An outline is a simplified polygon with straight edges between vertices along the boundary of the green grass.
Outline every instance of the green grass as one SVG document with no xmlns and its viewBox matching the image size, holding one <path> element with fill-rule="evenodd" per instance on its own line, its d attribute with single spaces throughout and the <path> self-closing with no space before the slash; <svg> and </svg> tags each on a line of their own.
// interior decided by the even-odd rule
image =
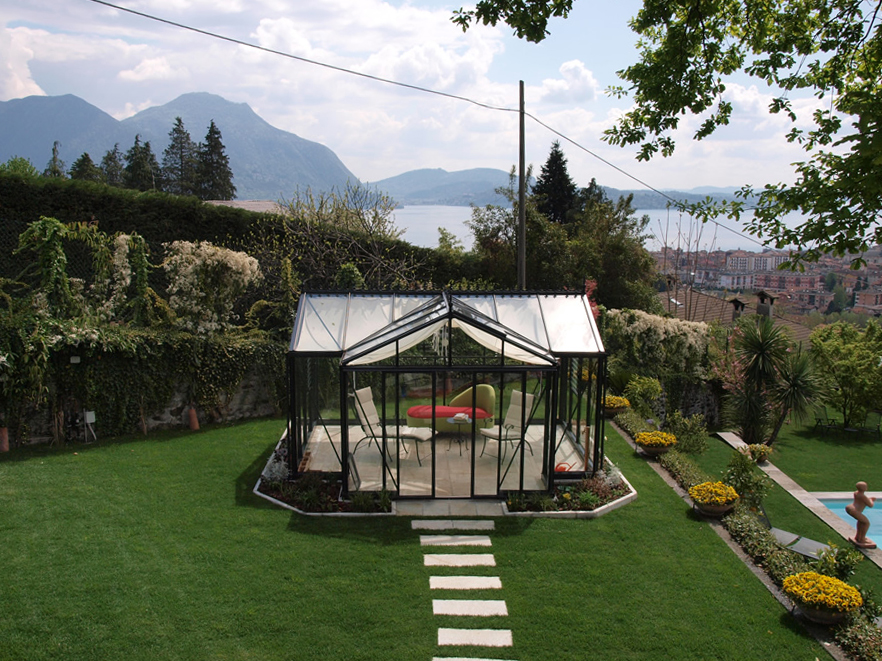
<svg viewBox="0 0 882 661">
<path fill-rule="evenodd" d="M 435 646 L 438 626 L 511 627 L 516 647 L 501 655 L 524 660 L 582 658 L 587 654 L 620 659 L 725 659 L 814 658 L 824 653 L 715 534 L 620 438 L 610 432 L 607 451 L 639 492 L 637 501 L 598 520 L 500 519 L 492 536 L 497 568 L 476 571 L 502 577 L 502 596 L 490 591 L 467 596 L 506 599 L 508 618 L 433 617 L 428 579 L 416 533 L 403 518 L 307 518 L 274 508 L 249 492 L 284 425 L 272 420 L 61 449 L 21 449 L 0 458 L 0 541 L 0 659 L 428 659 L 434 656 L 489 656 L 477 648 L 440 649 Z"/>
<path fill-rule="evenodd" d="M 774 446 L 770 461 L 808 491 L 852 491 L 858 478 L 866 480 L 872 490 L 874 483 L 882 489 L 882 441 L 873 440 L 870 436 L 848 432 L 815 433 L 810 425 L 785 427 Z M 842 547 L 849 545 L 839 534 L 805 507 L 785 490 L 774 484 L 764 503 L 764 507 L 773 526 L 825 543 Z M 721 476 L 734 450 L 717 437 L 710 437 L 708 451 L 694 458 L 705 471 L 714 476 Z M 848 582 L 872 589 L 875 594 L 882 596 L 882 570 L 866 559 L 859 564 L 856 573 Z"/>
</svg>

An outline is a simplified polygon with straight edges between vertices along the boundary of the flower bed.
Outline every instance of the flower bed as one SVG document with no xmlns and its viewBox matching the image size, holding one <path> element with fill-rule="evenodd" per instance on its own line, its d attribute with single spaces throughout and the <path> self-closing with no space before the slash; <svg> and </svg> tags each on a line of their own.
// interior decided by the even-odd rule
<svg viewBox="0 0 882 661">
<path fill-rule="evenodd" d="M 863 602 L 860 592 L 840 579 L 828 576 L 812 571 L 808 571 L 786 577 L 783 582 L 783 590 L 800 605 L 842 613 L 848 612 L 862 606 Z"/>
<path fill-rule="evenodd" d="M 716 506 L 725 506 L 734 504 L 739 498 L 738 493 L 730 486 L 719 481 L 715 482 L 705 482 L 692 486 L 688 491 L 690 497 L 694 501 L 703 505 Z"/>
<path fill-rule="evenodd" d="M 677 442 L 676 437 L 671 433 L 659 431 L 648 431 L 637 434 L 635 441 L 636 444 L 645 448 L 669 448 L 674 446 Z"/>
</svg>

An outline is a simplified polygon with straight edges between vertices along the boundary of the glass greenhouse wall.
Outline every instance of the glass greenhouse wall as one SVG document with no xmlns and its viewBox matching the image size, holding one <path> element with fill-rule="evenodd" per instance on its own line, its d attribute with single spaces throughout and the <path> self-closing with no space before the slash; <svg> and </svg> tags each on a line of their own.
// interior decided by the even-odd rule
<svg viewBox="0 0 882 661">
<path fill-rule="evenodd" d="M 508 492 L 551 491 L 556 482 L 591 475 L 603 466 L 603 418 L 601 410 L 605 386 L 606 356 L 586 296 L 571 293 L 328 292 L 302 295 L 288 355 L 289 416 L 287 440 L 291 473 L 316 471 L 340 476 L 345 491 L 389 491 L 400 497 L 439 498 L 499 497 Z"/>
</svg>

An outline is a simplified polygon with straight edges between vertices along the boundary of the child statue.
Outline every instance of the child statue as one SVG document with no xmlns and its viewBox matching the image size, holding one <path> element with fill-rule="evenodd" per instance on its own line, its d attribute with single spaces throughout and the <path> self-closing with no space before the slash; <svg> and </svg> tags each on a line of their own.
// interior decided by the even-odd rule
<svg viewBox="0 0 882 661">
<path fill-rule="evenodd" d="M 866 482 L 860 481 L 856 485 L 856 489 L 853 495 L 854 500 L 852 504 L 846 506 L 845 510 L 849 515 L 857 520 L 856 533 L 855 538 L 849 538 L 849 541 L 859 548 L 870 549 L 876 549 L 876 544 L 866 537 L 870 524 L 869 520 L 863 511 L 866 507 L 874 507 L 876 497 L 871 497 L 866 494 L 867 486 Z"/>
</svg>

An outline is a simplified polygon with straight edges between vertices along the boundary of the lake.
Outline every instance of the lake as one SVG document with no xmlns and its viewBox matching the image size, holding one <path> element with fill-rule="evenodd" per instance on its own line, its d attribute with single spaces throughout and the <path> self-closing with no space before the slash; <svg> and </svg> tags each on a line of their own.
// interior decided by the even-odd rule
<svg viewBox="0 0 882 661">
<path fill-rule="evenodd" d="M 764 249 L 755 238 L 744 233 L 734 222 L 724 218 L 717 222 L 729 229 L 719 228 L 710 223 L 704 225 L 685 216 L 681 218 L 676 212 L 663 209 L 650 209 L 636 211 L 637 216 L 648 215 L 651 219 L 647 231 L 656 237 L 645 242 L 648 250 L 658 250 L 664 242 L 663 238 L 667 232 L 667 243 L 675 248 L 678 244 L 677 235 L 681 235 L 680 244 L 685 250 L 688 246 L 694 249 L 696 244 L 702 249 L 719 249 L 726 250 L 741 249 L 753 252 L 760 252 Z M 414 205 L 396 209 L 393 213 L 396 226 L 406 231 L 402 238 L 412 244 L 423 247 L 438 248 L 438 228 L 442 227 L 450 231 L 468 251 L 473 246 L 473 237 L 465 222 L 471 218 L 472 207 L 462 206 Z M 793 212 L 785 217 L 785 224 L 795 226 L 805 219 Z M 696 232 L 700 232 L 700 240 L 696 242 Z"/>
</svg>

